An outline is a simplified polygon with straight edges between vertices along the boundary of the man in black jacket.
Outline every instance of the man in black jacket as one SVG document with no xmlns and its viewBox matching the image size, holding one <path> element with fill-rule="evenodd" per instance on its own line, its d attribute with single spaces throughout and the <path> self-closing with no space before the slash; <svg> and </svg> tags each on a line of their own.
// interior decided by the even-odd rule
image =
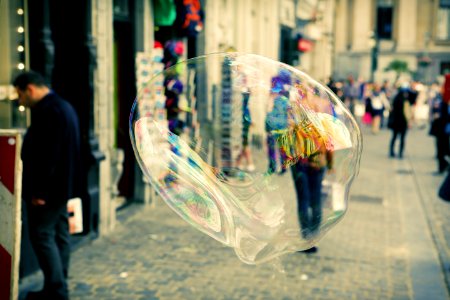
<svg viewBox="0 0 450 300">
<path fill-rule="evenodd" d="M 31 124 L 24 138 L 21 155 L 23 163 L 23 173 L 22 196 L 25 201 L 27 208 L 30 238 L 44 276 L 44 286 L 42 291 L 29 293 L 26 299 L 68 299 L 68 289 L 66 280 L 68 272 L 70 249 L 70 237 L 68 228 L 67 207 L 67 201 L 71 198 L 80 196 L 80 181 L 81 175 L 79 122 L 75 111 L 72 106 L 47 87 L 42 76 L 35 72 L 30 71 L 20 74 L 13 82 L 19 96 L 19 104 L 31 108 Z"/>
</svg>

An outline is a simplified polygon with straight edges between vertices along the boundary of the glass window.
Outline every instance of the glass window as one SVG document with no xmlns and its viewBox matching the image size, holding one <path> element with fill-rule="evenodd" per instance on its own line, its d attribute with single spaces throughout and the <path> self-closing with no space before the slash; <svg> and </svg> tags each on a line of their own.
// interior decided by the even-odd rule
<svg viewBox="0 0 450 300">
<path fill-rule="evenodd" d="M 436 39 L 439 40 L 450 40 L 450 0 L 440 0 L 438 9 L 437 14 L 436 35 Z"/>
<path fill-rule="evenodd" d="M 379 40 L 380 39 L 392 39 L 393 23 L 393 0 L 377 0 L 377 25 L 376 27 Z"/>
</svg>

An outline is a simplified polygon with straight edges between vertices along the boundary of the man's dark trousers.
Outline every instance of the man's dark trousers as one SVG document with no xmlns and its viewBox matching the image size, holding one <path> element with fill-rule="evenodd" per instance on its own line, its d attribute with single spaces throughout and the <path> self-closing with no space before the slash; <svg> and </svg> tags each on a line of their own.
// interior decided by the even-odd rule
<svg viewBox="0 0 450 300">
<path fill-rule="evenodd" d="M 43 291 L 45 295 L 49 299 L 68 299 L 68 289 L 66 281 L 68 273 L 70 250 L 70 235 L 68 229 L 68 217 L 66 205 L 56 207 L 52 207 L 47 205 L 41 206 L 34 206 L 28 203 L 28 214 L 30 238 L 45 279 Z"/>
</svg>

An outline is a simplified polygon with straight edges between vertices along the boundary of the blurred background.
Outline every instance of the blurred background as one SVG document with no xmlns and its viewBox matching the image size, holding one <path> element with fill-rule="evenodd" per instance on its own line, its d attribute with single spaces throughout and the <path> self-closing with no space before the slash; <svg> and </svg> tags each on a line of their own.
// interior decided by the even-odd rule
<svg viewBox="0 0 450 300">
<path fill-rule="evenodd" d="M 154 204 L 156 195 L 143 176 L 136 162 L 129 138 L 129 114 L 137 94 L 152 77 L 168 66 L 168 55 L 177 61 L 216 52 L 233 51 L 259 54 L 288 64 L 305 72 L 334 91 L 348 107 L 361 125 L 374 84 L 383 86 L 383 91 L 391 102 L 399 87 L 409 88 L 416 95 L 411 101 L 415 108 L 417 126 L 428 127 L 431 101 L 444 83 L 444 75 L 450 72 L 450 0 L 197 0 L 85 0 L 70 4 L 56 0 L 0 0 L 0 129 L 25 129 L 30 121 L 29 112 L 23 107 L 18 106 L 11 82 L 21 71 L 31 69 L 42 73 L 51 87 L 74 106 L 80 118 L 85 168 L 90 199 L 83 199 L 84 233 L 73 237 L 75 244 L 112 232 L 117 220 L 117 212 L 128 207 L 130 203 Z M 35 272 L 37 266 L 25 237 L 21 265 L 21 277 Z M 208 89 L 197 89 L 197 108 L 207 105 L 215 87 L 208 85 Z M 389 109 L 385 106 L 384 119 L 371 132 L 376 134 L 388 117 Z M 357 93 L 350 95 L 351 88 L 357 88 Z"/>
</svg>

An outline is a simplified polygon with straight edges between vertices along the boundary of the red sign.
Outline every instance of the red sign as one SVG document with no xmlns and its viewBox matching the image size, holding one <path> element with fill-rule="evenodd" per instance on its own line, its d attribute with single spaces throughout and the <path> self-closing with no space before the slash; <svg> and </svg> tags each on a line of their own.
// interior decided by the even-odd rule
<svg viewBox="0 0 450 300">
<path fill-rule="evenodd" d="M 305 39 L 299 39 L 298 42 L 298 50 L 301 52 L 306 52 L 311 51 L 313 46 L 313 42 L 309 40 Z"/>
<path fill-rule="evenodd" d="M 0 264 L 1 268 L 0 277 L 0 299 L 10 299 L 11 287 L 11 273 L 12 261 L 12 257 L 8 251 L 1 245 L 0 246 Z"/>
<path fill-rule="evenodd" d="M 16 147 L 16 141 L 15 137 L 11 136 L 0 136 L 0 156 L 2 161 L 2 165 L 0 168 L 0 180 L 11 193 L 14 194 L 15 165 Z"/>
</svg>

